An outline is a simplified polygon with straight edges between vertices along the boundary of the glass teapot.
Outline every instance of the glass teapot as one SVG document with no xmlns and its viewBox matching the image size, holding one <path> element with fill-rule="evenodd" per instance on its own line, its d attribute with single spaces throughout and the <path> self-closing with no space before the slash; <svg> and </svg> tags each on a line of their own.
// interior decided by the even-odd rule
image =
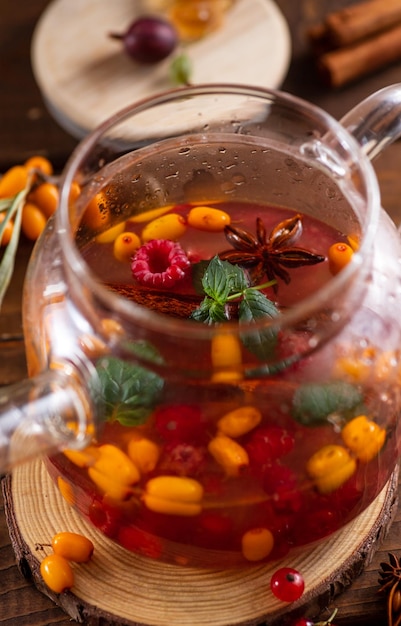
<svg viewBox="0 0 401 626">
<path fill-rule="evenodd" d="M 288 94 L 240 85 L 207 85 L 182 88 L 146 99 L 118 113 L 82 141 L 69 160 L 63 175 L 59 209 L 34 249 L 26 278 L 23 313 L 29 380 L 1 392 L 0 465 L 3 472 L 42 453 L 51 476 L 72 505 L 99 530 L 130 550 L 169 562 L 224 567 L 264 562 L 324 539 L 361 513 L 383 489 L 396 465 L 400 453 L 401 363 L 401 245 L 397 229 L 381 208 L 378 185 L 370 160 L 401 134 L 401 85 L 391 86 L 363 101 L 339 123 L 317 108 Z"/>
</svg>

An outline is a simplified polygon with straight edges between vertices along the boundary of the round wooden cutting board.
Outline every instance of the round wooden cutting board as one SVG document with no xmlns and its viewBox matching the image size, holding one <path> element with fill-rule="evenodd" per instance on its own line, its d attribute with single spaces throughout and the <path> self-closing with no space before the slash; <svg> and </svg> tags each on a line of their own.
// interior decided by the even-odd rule
<svg viewBox="0 0 401 626">
<path fill-rule="evenodd" d="M 150 95 L 173 87 L 169 74 L 170 57 L 156 65 L 139 65 L 124 53 L 121 41 L 110 38 L 109 33 L 123 33 L 131 22 L 141 13 L 141 2 L 137 0 L 115 0 L 111 2 L 95 0 L 53 0 L 39 19 L 32 42 L 32 66 L 35 77 L 49 110 L 64 129 L 79 139 L 117 111 L 134 102 Z M 204 38 L 188 45 L 185 49 L 192 62 L 193 71 L 191 83 L 242 83 L 269 88 L 277 88 L 285 77 L 290 61 L 291 46 L 289 29 L 283 16 L 273 0 L 237 0 L 227 13 L 222 27 Z"/>
<path fill-rule="evenodd" d="M 371 506 L 341 532 L 322 544 L 279 562 L 228 571 L 200 569 L 163 564 L 155 560 L 142 558 L 127 551 L 100 534 L 72 510 L 55 487 L 41 461 L 36 461 L 16 469 L 3 483 L 6 516 L 12 542 L 20 569 L 27 576 L 31 576 L 39 589 L 48 595 L 76 621 L 94 626 L 171 626 L 177 624 L 181 626 L 248 626 L 267 622 L 271 626 L 283 626 L 290 615 L 301 614 L 314 616 L 351 583 L 369 561 L 391 521 L 396 502 L 398 472 L 394 472 L 392 478 Z M 92 561 L 74 566 L 76 580 L 72 591 L 59 595 L 52 594 L 43 583 L 39 571 L 40 562 L 51 550 L 49 544 L 53 535 L 61 530 L 82 533 L 93 541 L 95 549 Z M 287 605 L 276 600 L 270 591 L 269 584 L 272 573 L 280 567 L 290 565 L 301 571 L 305 579 L 305 593 L 297 603 Z"/>
</svg>

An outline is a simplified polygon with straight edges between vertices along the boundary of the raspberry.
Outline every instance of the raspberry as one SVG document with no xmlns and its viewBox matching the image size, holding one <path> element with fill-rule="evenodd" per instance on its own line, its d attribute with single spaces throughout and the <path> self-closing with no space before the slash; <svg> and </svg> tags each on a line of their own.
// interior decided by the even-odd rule
<svg viewBox="0 0 401 626">
<path fill-rule="evenodd" d="M 190 262 L 185 252 L 179 244 L 173 241 L 164 239 L 153 239 L 138 249 L 133 259 L 131 266 L 131 270 L 134 278 L 142 285 L 166 289 L 170 288 L 186 276 L 186 271 L 190 266 Z"/>
<path fill-rule="evenodd" d="M 164 446 L 163 455 L 160 464 L 160 469 L 165 472 L 169 472 L 177 475 L 186 476 L 195 476 L 199 474 L 203 468 L 205 463 L 205 448 L 185 443 L 169 443 Z"/>
</svg>

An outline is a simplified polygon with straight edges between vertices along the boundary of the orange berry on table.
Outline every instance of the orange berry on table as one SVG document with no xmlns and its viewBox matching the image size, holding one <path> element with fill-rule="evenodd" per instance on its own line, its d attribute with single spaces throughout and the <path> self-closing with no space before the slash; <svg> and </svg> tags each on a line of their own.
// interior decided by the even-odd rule
<svg viewBox="0 0 401 626">
<path fill-rule="evenodd" d="M 328 254 L 329 268 L 332 274 L 335 275 L 343 269 L 350 261 L 354 253 L 353 249 L 348 244 L 341 242 L 332 245 L 329 249 Z"/>
<path fill-rule="evenodd" d="M 34 155 L 26 160 L 24 164 L 27 170 L 38 170 L 44 174 L 49 176 L 53 174 L 53 167 L 50 161 L 46 157 L 39 155 Z"/>
<path fill-rule="evenodd" d="M 45 216 L 39 208 L 35 205 L 31 203 L 26 203 L 23 207 L 22 212 L 21 227 L 23 232 L 27 238 L 33 241 L 36 241 L 46 226 L 47 220 Z"/>
<path fill-rule="evenodd" d="M 54 592 L 59 594 L 71 588 L 74 584 L 74 573 L 70 564 L 65 558 L 57 554 L 50 554 L 43 559 L 40 566 L 40 572 L 43 579 L 47 586 Z"/>
<path fill-rule="evenodd" d="M 4 229 L 0 238 L 0 246 L 6 246 L 9 242 L 11 238 L 13 230 L 13 223 L 10 219 L 4 228 Z M 5 219 L 5 213 L 0 213 L 0 229 Z"/>
<path fill-rule="evenodd" d="M 15 165 L 7 170 L 0 179 L 0 198 L 4 198 L 11 197 L 18 193 L 24 189 L 27 183 L 28 179 L 28 172 L 27 168 L 21 165 Z"/>
<path fill-rule="evenodd" d="M 84 563 L 90 560 L 94 551 L 94 546 L 91 540 L 84 536 L 78 533 L 68 532 L 64 531 L 56 534 L 52 540 L 52 546 L 54 553 L 63 557 L 69 561 L 72 561 L 78 563 Z"/>
<path fill-rule="evenodd" d="M 41 210 L 45 216 L 47 218 L 51 217 L 57 208 L 59 200 L 59 189 L 55 184 L 48 182 L 44 182 L 34 189 L 29 195 L 29 201 L 36 205 Z"/>
</svg>

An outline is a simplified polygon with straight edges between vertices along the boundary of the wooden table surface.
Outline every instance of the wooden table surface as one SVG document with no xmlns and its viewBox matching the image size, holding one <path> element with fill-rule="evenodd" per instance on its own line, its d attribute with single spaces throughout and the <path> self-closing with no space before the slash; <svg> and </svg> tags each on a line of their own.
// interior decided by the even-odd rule
<svg viewBox="0 0 401 626">
<path fill-rule="evenodd" d="M 76 141 L 59 127 L 47 111 L 33 77 L 30 62 L 30 44 L 35 23 L 48 2 L 43 0 L 1 0 L 0 23 L 0 172 L 4 172 L 7 167 L 25 161 L 29 156 L 39 153 L 49 157 L 57 171 L 61 170 Z M 291 65 L 283 85 L 283 89 L 316 103 L 338 119 L 362 99 L 381 87 L 400 81 L 401 62 L 340 90 L 332 91 L 323 86 L 318 80 L 312 64 L 305 35 L 307 27 L 320 20 L 327 12 L 356 3 L 348 0 L 277 0 L 278 4 L 288 21 L 292 36 L 293 52 Z M 16 566 L 5 520 L 2 500 L 0 500 L 0 626 L 66 626 L 72 622 L 64 613 L 23 578 Z M 346 625 L 383 626 L 387 623 L 383 598 L 377 596 L 377 574 L 380 562 L 387 559 L 387 552 L 401 553 L 401 507 L 390 531 L 365 572 L 355 581 L 350 589 L 336 599 L 335 604 L 339 610 L 335 624 Z M 0 385 L 21 380 L 26 375 L 21 324 L 21 290 L 26 266 L 31 250 L 31 244 L 21 239 L 16 270 L 0 316 Z M 396 142 L 385 151 L 374 164 L 381 186 L 383 207 L 390 213 L 397 224 L 401 222 L 401 142 Z"/>
</svg>

